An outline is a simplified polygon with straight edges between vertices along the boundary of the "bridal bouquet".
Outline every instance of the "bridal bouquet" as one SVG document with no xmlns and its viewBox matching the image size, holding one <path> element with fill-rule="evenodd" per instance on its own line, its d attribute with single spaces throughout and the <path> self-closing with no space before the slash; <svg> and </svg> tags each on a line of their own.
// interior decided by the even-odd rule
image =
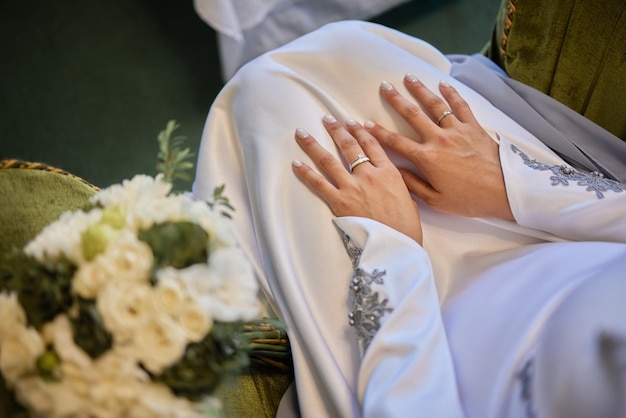
<svg viewBox="0 0 626 418">
<path fill-rule="evenodd" d="M 155 177 L 140 175 L 100 191 L 91 198 L 89 207 L 65 214 L 48 226 L 23 249 L 20 267 L 4 285 L 0 283 L 0 371 L 16 398 L 35 417 L 205 417 L 216 407 L 216 401 L 209 396 L 223 377 L 247 363 L 249 358 L 239 338 L 246 322 L 258 316 L 257 285 L 250 263 L 238 247 L 229 218 L 217 208 L 228 201 L 216 190 L 216 202 L 198 202 L 188 195 L 172 193 L 172 185 L 160 174 Z"/>
</svg>

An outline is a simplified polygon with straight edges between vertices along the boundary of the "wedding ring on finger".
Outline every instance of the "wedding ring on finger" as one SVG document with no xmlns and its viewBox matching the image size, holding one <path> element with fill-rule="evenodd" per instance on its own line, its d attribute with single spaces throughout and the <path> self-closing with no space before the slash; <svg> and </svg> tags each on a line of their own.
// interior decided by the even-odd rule
<svg viewBox="0 0 626 418">
<path fill-rule="evenodd" d="M 453 112 L 449 110 L 446 110 L 440 115 L 436 123 L 438 125 L 440 125 L 441 121 L 448 116 L 453 114 Z"/>
<path fill-rule="evenodd" d="M 368 162 L 370 161 L 370 157 L 369 159 L 365 154 L 358 154 L 350 164 L 350 171 L 353 172 L 355 167 L 363 163 Z"/>
</svg>

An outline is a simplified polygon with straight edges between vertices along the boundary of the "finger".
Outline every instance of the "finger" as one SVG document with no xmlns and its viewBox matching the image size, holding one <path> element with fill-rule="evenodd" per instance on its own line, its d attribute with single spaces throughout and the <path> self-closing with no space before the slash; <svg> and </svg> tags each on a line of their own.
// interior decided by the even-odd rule
<svg viewBox="0 0 626 418">
<path fill-rule="evenodd" d="M 440 126 L 445 122 L 445 126 L 446 126 L 455 119 L 452 114 L 447 114 L 450 110 L 449 104 L 429 89 L 414 75 L 410 73 L 407 73 L 404 78 L 404 84 L 409 91 L 418 101 L 429 115 L 431 119 L 435 124 Z"/>
<path fill-rule="evenodd" d="M 336 144 L 339 148 L 345 159 L 349 164 L 362 155 L 367 155 L 358 142 L 343 125 L 336 120 L 332 115 L 326 114 L 323 118 L 323 122 L 327 130 Z M 364 164 L 359 164 L 360 166 Z"/>
<path fill-rule="evenodd" d="M 331 202 L 334 202 L 338 194 L 338 189 L 324 177 L 299 160 L 294 160 L 292 163 L 292 168 L 298 178 L 299 178 L 313 190 L 328 204 L 332 207 Z"/>
<path fill-rule="evenodd" d="M 427 203 L 432 202 L 432 196 L 438 192 L 426 181 L 413 172 L 403 169 L 399 170 L 406 185 L 410 193 Z"/>
<path fill-rule="evenodd" d="M 439 86 L 440 91 L 450 106 L 456 116 L 461 122 L 468 123 L 478 123 L 467 102 L 462 97 L 455 88 L 445 81 L 440 81 Z"/>
<path fill-rule="evenodd" d="M 384 147 L 402 156 L 410 161 L 420 169 L 419 149 L 421 148 L 421 144 L 396 132 L 390 131 L 378 124 L 372 121 L 366 121 L 364 124 L 365 129 Z"/>
<path fill-rule="evenodd" d="M 433 122 L 430 116 L 425 113 L 417 104 L 404 98 L 391 84 L 386 81 L 381 82 L 380 90 L 383 97 L 409 124 L 421 138 L 429 138 L 437 130 L 437 126 Z"/>
<path fill-rule="evenodd" d="M 378 141 L 360 124 L 355 119 L 349 119 L 345 121 L 346 128 L 351 135 L 355 138 L 363 150 L 365 155 L 369 157 L 371 162 L 374 166 L 379 167 L 390 163 L 389 158 Z"/>
<path fill-rule="evenodd" d="M 299 128 L 295 132 L 295 137 L 299 145 L 321 171 L 329 177 L 331 181 L 335 182 L 337 184 L 345 180 L 349 175 L 342 163 L 331 153 L 319 144 L 316 139 L 303 129 Z"/>
</svg>

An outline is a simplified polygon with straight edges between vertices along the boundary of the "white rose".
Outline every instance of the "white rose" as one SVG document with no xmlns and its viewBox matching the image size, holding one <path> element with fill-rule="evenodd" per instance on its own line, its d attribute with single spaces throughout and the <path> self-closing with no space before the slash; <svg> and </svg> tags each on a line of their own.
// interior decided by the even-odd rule
<svg viewBox="0 0 626 418">
<path fill-rule="evenodd" d="M 24 311 L 20 304 L 16 293 L 12 292 L 13 293 L 0 292 L 0 343 L 1 345 L 4 336 L 9 334 L 16 327 L 26 325 L 26 316 Z"/>
<path fill-rule="evenodd" d="M 235 236 L 232 220 L 211 209 L 204 214 L 197 222 L 208 232 L 211 240 L 216 246 L 217 248 L 226 247 L 234 247 L 237 243 L 236 234 Z"/>
<path fill-rule="evenodd" d="M 96 302 L 97 308 L 101 315 L 106 329 L 111 332 L 116 343 L 127 341 L 132 338 L 134 332 L 146 322 L 154 310 L 152 290 L 151 286 L 146 283 L 140 283 L 129 281 L 114 280 L 107 283 L 97 297 Z"/>
<path fill-rule="evenodd" d="M 222 285 L 213 291 L 210 296 L 214 305 L 213 318 L 222 321 L 249 320 L 258 315 L 259 307 L 257 301 L 258 284 L 254 275 L 253 269 L 242 251 L 237 248 L 226 248 L 213 252 L 210 257 L 210 267 L 213 272 L 222 279 Z"/>
<path fill-rule="evenodd" d="M 52 418 L 85 417 L 90 416 L 91 407 L 87 399 L 74 392 L 65 380 L 58 382 L 46 382 L 37 377 L 31 377 L 20 380 L 16 386 L 16 396 L 19 402 L 30 407 L 35 416 L 41 417 Z"/>
<path fill-rule="evenodd" d="M 181 282 L 184 286 L 189 296 L 193 297 L 211 294 L 214 290 L 219 288 L 223 285 L 224 277 L 218 274 L 206 264 L 195 264 L 186 268 L 178 270 L 178 276 Z"/>
<path fill-rule="evenodd" d="M 178 277 L 178 270 L 172 267 L 167 267 L 157 271 L 157 283 L 154 289 L 154 298 L 156 309 L 166 313 L 171 314 L 177 310 L 184 302 L 186 293 L 180 280 Z"/>
<path fill-rule="evenodd" d="M 27 407 L 35 416 L 46 417 L 52 416 L 52 412 L 56 401 L 52 396 L 50 388 L 55 383 L 46 382 L 35 376 L 21 379 L 15 383 L 14 389 L 16 398 L 19 403 Z"/>
<path fill-rule="evenodd" d="M 160 417 L 183 418 L 208 418 L 207 412 L 211 411 L 216 412 L 216 410 L 207 408 L 207 405 L 194 403 L 184 398 L 174 396 L 168 388 L 162 385 L 156 384 L 144 385 L 141 390 L 141 395 L 136 401 L 130 410 L 128 416 L 135 418 L 155 418 Z M 211 416 L 223 416 L 215 414 Z"/>
<path fill-rule="evenodd" d="M 89 200 L 93 203 L 98 203 L 104 206 L 118 206 L 124 209 L 131 207 L 139 200 L 150 200 L 167 196 L 171 190 L 172 185 L 162 179 L 164 175 L 160 174 L 155 177 L 140 174 L 135 176 L 131 180 L 126 179 L 120 184 L 116 184 L 102 190 L 95 195 Z"/>
<path fill-rule="evenodd" d="M 97 383 L 91 386 L 89 390 L 89 398 L 96 413 L 94 415 L 100 417 L 112 417 L 133 416 L 128 414 L 129 409 L 135 402 L 138 397 L 142 396 L 142 391 L 146 383 L 150 383 L 150 379 L 147 373 L 137 365 L 134 350 L 130 347 L 114 347 L 96 360 L 94 366 L 98 376 Z"/>
<path fill-rule="evenodd" d="M 94 262 L 89 262 L 80 266 L 76 272 L 72 280 L 72 286 L 74 291 L 80 296 L 86 299 L 95 299 L 102 286 L 110 279 L 107 269 L 94 260 Z M 97 260 L 99 256 L 95 258 Z"/>
<path fill-rule="evenodd" d="M 189 341 L 198 342 L 204 338 L 210 330 L 213 324 L 209 311 L 203 309 L 199 303 L 192 299 L 188 299 L 184 305 L 175 313 L 175 318 L 183 329 Z"/>
<path fill-rule="evenodd" d="M 157 312 L 139 329 L 135 332 L 134 345 L 139 360 L 147 370 L 155 374 L 160 374 L 164 368 L 172 365 L 180 359 L 184 353 L 187 343 L 185 332 L 169 315 L 161 312 Z"/>
<path fill-rule="evenodd" d="M 181 208 L 181 199 L 180 195 L 172 195 L 162 198 L 146 200 L 130 208 L 133 223 L 137 229 L 145 229 L 159 223 L 182 221 L 187 219 Z"/>
<path fill-rule="evenodd" d="M 98 375 L 93 366 L 93 361 L 90 356 L 74 343 L 72 324 L 66 315 L 58 315 L 53 321 L 45 325 L 43 333 L 48 341 L 53 345 L 54 349 L 61 361 L 59 365 L 57 373 L 61 376 L 64 387 L 68 390 L 72 390 L 75 395 L 83 397 L 87 395 L 90 387 L 98 381 Z"/>
<path fill-rule="evenodd" d="M 43 354 L 45 346 L 41 337 L 37 331 L 32 327 L 16 326 L 8 333 L 4 337 L 0 346 L 0 369 L 7 382 L 11 385 L 15 383 L 22 375 L 36 371 L 36 361 L 39 356 Z"/>
<path fill-rule="evenodd" d="M 109 243 L 105 251 L 97 257 L 97 264 L 106 270 L 109 276 L 118 280 L 124 280 L 146 282 L 149 280 L 149 276 L 154 260 L 152 250 L 147 244 L 139 240 L 135 234 L 127 230 L 120 233 L 116 239 Z"/>
<path fill-rule="evenodd" d="M 81 211 L 71 212 L 65 212 L 58 220 L 47 226 L 31 241 L 24 248 L 24 253 L 42 262 L 47 259 L 54 261 L 64 257 L 74 264 L 79 265 L 85 261 L 82 251 L 82 240 L 81 235 L 86 229 L 100 221 L 102 215 L 102 211 L 96 208 L 88 212 Z"/>
</svg>

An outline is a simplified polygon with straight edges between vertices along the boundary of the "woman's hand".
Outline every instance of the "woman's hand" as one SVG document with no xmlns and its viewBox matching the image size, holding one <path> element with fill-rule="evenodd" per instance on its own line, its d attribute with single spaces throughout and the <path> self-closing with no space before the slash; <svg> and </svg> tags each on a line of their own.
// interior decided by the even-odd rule
<svg viewBox="0 0 626 418">
<path fill-rule="evenodd" d="M 296 175 L 321 196 L 336 216 L 355 216 L 369 218 L 380 222 L 405 234 L 422 244 L 422 229 L 417 205 L 413 200 L 398 169 L 394 166 L 376 139 L 354 120 L 347 120 L 345 126 L 329 115 L 323 117 L 323 123 L 348 163 L 352 163 L 352 171 L 347 170 L 342 163 L 320 145 L 312 136 L 302 129 L 298 129 L 295 136 L 298 143 L 325 176 L 320 175 L 299 160 L 295 160 L 292 165 Z M 356 161 L 361 155 L 369 157 L 369 161 L 360 162 Z"/>
<path fill-rule="evenodd" d="M 417 139 L 413 140 L 375 124 L 366 124 L 370 133 L 384 146 L 408 159 L 422 175 L 402 169 L 402 175 L 410 192 L 435 209 L 468 217 L 495 217 L 514 220 L 508 201 L 500 162 L 498 145 L 478 123 L 468 105 L 455 89 L 445 82 L 440 83 L 440 91 L 445 101 L 433 93 L 413 75 L 407 74 L 404 79 L 405 85 L 421 106 L 406 99 L 388 82 L 382 81 L 380 90 L 383 97 L 410 125 L 417 134 Z"/>
</svg>

